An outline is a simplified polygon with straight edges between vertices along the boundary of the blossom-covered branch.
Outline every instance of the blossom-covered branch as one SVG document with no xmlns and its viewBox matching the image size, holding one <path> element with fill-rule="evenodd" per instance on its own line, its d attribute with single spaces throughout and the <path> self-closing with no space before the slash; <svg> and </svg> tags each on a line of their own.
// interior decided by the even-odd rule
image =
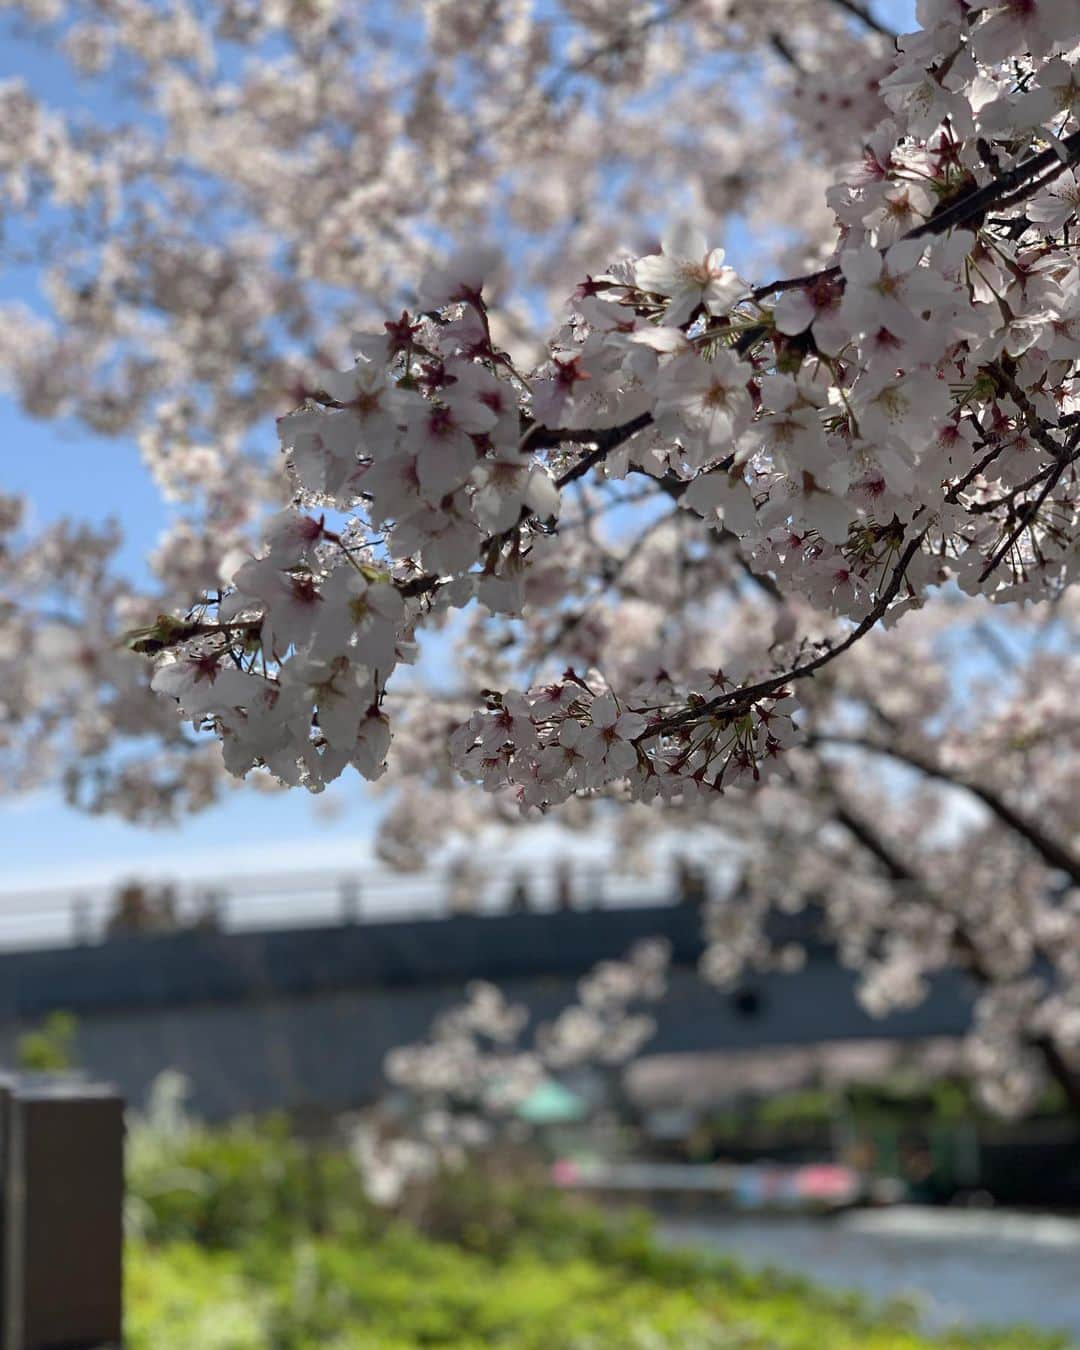
<svg viewBox="0 0 1080 1350">
<path fill-rule="evenodd" d="M 396 1048 L 385 1059 L 384 1074 L 391 1091 L 404 1095 L 407 1105 L 398 1108 L 396 1122 L 365 1122 L 355 1133 L 352 1147 L 373 1199 L 389 1206 L 399 1201 L 410 1183 L 460 1163 L 471 1152 L 491 1146 L 503 1126 L 523 1126 L 517 1111 L 540 1086 L 566 1070 L 586 1068 L 619 1075 L 656 1032 L 654 1019 L 644 1009 L 665 995 L 671 951 L 668 944 L 660 939 L 639 942 L 620 960 L 602 960 L 578 981 L 577 1001 L 563 1008 L 551 1022 L 531 1026 L 527 1007 L 509 1003 L 497 987 L 479 980 L 469 984 L 464 1002 L 438 1015 L 425 1041 Z"/>
</svg>

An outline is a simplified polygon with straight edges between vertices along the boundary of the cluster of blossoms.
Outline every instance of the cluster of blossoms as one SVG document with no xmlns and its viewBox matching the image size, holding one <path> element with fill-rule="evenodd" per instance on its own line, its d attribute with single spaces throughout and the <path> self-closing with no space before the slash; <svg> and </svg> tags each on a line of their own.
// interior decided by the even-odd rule
<svg viewBox="0 0 1080 1350">
<path fill-rule="evenodd" d="M 498 987 L 476 980 L 467 987 L 465 1002 L 438 1016 L 433 1025 L 427 1042 L 395 1048 L 387 1057 L 383 1069 L 389 1085 L 415 1095 L 451 1098 L 464 1103 L 472 1103 L 485 1112 L 504 1111 L 523 1101 L 542 1079 L 542 1066 L 536 1057 L 520 1051 L 517 1043 L 529 1019 L 525 1007 L 508 1004 Z"/>
<path fill-rule="evenodd" d="M 561 494 L 592 471 L 616 482 L 634 474 L 735 540 L 749 567 L 786 593 L 856 626 L 816 651 L 788 641 L 758 669 L 671 673 L 660 664 L 631 688 L 615 688 L 603 670 L 575 671 L 522 692 L 495 693 L 451 738 L 451 755 L 466 775 L 493 789 L 512 787 L 522 807 L 549 807 L 579 792 L 615 786 L 635 800 L 683 800 L 745 776 L 758 782 L 791 740 L 792 687 L 945 581 L 999 601 L 1058 594 L 1073 577 L 1080 410 L 1073 379 L 1080 338 L 1070 316 L 1080 301 L 1080 280 L 1056 221 L 1042 216 L 1080 150 L 1080 133 L 1043 125 L 1062 79 L 1060 58 L 1016 72 L 1028 29 L 989 13 L 983 22 L 942 20 L 901 42 L 897 68 L 881 85 L 892 115 L 874 131 L 869 158 L 831 194 L 843 235 L 836 262 L 812 275 L 751 288 L 696 231 L 675 230 L 657 254 L 619 263 L 580 285 L 544 363 L 526 375 L 494 341 L 483 283 L 497 263 L 484 249 L 461 253 L 423 280 L 418 309 L 357 340 L 357 365 L 326 377 L 280 431 L 301 500 L 348 516 L 345 534 L 328 529 L 325 515 L 288 515 L 274 524 L 266 554 L 238 571 L 214 618 L 153 634 L 156 647 L 196 643 L 155 676 L 189 716 L 214 722 L 233 767 L 264 763 L 283 779 L 319 788 L 350 761 L 374 777 L 388 738 L 381 708 L 387 678 L 425 615 L 478 601 L 493 613 L 518 614 L 531 602 L 530 574 L 557 545 Z M 1016 46 L 990 61 L 986 33 L 1000 28 Z M 1063 47 L 1071 29 L 1050 25 L 1037 55 Z M 916 76 L 939 92 L 910 98 Z"/>
<path fill-rule="evenodd" d="M 195 464 L 223 484 L 245 458 L 244 433 L 281 406 L 282 394 L 340 352 L 364 299 L 384 306 L 388 275 L 402 279 L 402 301 L 432 253 L 432 233 L 464 235 L 498 222 L 516 229 L 521 267 L 533 291 L 556 304 L 580 270 L 642 229 L 642 186 L 657 199 L 678 192 L 717 217 L 733 212 L 763 215 L 776 191 L 763 160 L 785 160 L 792 222 L 805 218 L 821 175 L 793 141 L 789 84 L 768 42 L 777 17 L 734 0 L 678 6 L 668 14 L 654 3 L 409 2 L 406 23 L 392 0 L 267 3 L 130 0 L 116 7 L 93 0 L 3 0 L 0 20 L 69 66 L 73 88 L 89 82 L 95 97 L 50 106 L 21 78 L 0 82 L 0 204 L 13 246 L 47 264 L 48 319 L 17 304 L 4 304 L 0 357 L 24 405 L 39 416 L 74 414 L 104 434 L 137 431 L 147 463 L 163 486 L 199 496 L 205 487 L 187 471 Z M 783 27 L 806 70 L 825 71 L 840 47 L 856 60 L 887 60 L 888 42 L 832 0 L 784 0 Z M 750 54 L 777 76 L 776 98 L 751 115 L 733 77 Z M 845 109 L 839 125 L 867 131 L 881 110 L 876 104 Z M 714 114 L 691 139 L 704 85 Z M 732 67 L 731 93 L 716 77 L 717 59 Z M 581 225 L 572 238 L 560 227 L 572 213 Z M 507 319 L 511 332 L 526 328 L 520 312 Z"/>
<path fill-rule="evenodd" d="M 835 0 L 783 0 L 783 31 L 801 66 L 798 79 L 770 43 L 777 15 L 735 0 L 665 7 L 662 3 L 408 0 L 403 21 L 400 0 L 267 0 L 124 0 L 0 0 L 0 27 L 21 75 L 0 81 L 0 200 L 4 261 L 38 271 L 39 293 L 0 302 L 0 382 L 30 416 L 84 426 L 100 438 L 133 439 L 173 518 L 146 574 L 107 581 L 114 606 L 83 604 L 80 563 L 55 575 L 49 596 L 23 588 L 11 626 L 1 613 L 5 673 L 30 690 L 48 659 L 29 631 L 61 613 L 101 655 L 92 678 L 41 717 L 14 698 L 5 729 L 5 783 L 50 773 L 83 805 L 153 819 L 205 806 L 231 784 L 219 757 L 146 711 L 145 680 L 111 650 L 120 633 L 229 580 L 226 561 L 285 500 L 267 427 L 349 351 L 349 332 L 417 300 L 415 283 L 446 238 L 498 232 L 513 243 L 515 297 L 492 313 L 500 343 L 535 361 L 534 313 L 553 313 L 580 273 L 633 240 L 643 248 L 662 218 L 654 204 L 677 195 L 693 213 L 753 220 L 761 237 L 784 182 L 783 218 L 800 242 L 825 238 L 824 170 L 881 115 L 879 102 L 842 109 L 830 136 L 801 137 L 802 109 L 792 90 L 835 60 L 887 62 L 888 35 Z M 769 81 L 765 102 L 743 95 Z"/>
<path fill-rule="evenodd" d="M 666 992 L 670 949 L 664 941 L 651 940 L 638 943 L 623 961 L 603 961 L 578 983 L 578 1004 L 563 1011 L 551 1024 L 538 1030 L 537 1041 L 546 1064 L 562 1069 L 589 1063 L 621 1067 L 638 1054 L 655 1033 L 655 1022 L 648 1013 L 632 1011 L 636 1005 L 659 1002 Z"/>
<path fill-rule="evenodd" d="M 271 522 L 265 554 L 240 565 L 228 593 L 178 621 L 164 620 L 138 640 L 145 649 L 171 649 L 153 680 L 194 722 L 211 722 L 222 736 L 226 764 L 236 774 L 262 764 L 283 781 L 320 789 L 351 763 L 370 779 L 381 774 L 390 733 L 382 705 L 391 672 L 412 657 L 414 628 L 429 613 L 478 599 L 492 612 L 521 612 L 533 553 L 553 544 L 561 490 L 578 477 L 580 460 L 557 474 L 537 454 L 544 441 L 564 459 L 563 443 L 578 443 L 575 385 L 595 379 L 586 354 L 554 355 L 549 369 L 528 383 L 492 342 L 481 280 L 487 256 L 470 252 L 427 277 L 422 288 L 425 308 L 440 317 L 390 322 L 382 335 L 359 340 L 360 356 L 352 371 L 325 375 L 302 409 L 281 420 L 280 431 L 297 493 L 321 512 L 285 511 Z M 637 797 L 719 788 L 742 775 L 758 777 L 791 735 L 787 691 L 780 680 L 741 708 L 729 674 L 701 671 L 689 696 L 661 672 L 629 693 L 624 707 L 599 679 L 573 676 L 521 694 L 491 695 L 490 707 L 455 733 L 453 744 L 462 769 L 493 787 L 513 781 L 522 806 L 546 806 L 577 791 L 629 780 Z M 606 295 L 596 309 L 616 326 L 598 337 L 600 360 L 609 362 L 612 343 L 635 366 L 641 354 L 675 408 L 688 373 L 675 362 L 660 365 L 653 342 L 685 341 L 681 330 L 630 319 L 630 335 L 648 341 L 623 343 L 623 304 Z M 743 289 L 714 253 L 688 295 L 679 278 L 667 310 L 679 307 L 688 325 L 703 303 L 723 308 Z M 680 420 L 682 443 L 651 457 L 662 474 L 673 462 L 700 462 L 735 430 L 710 407 L 698 446 L 692 410 Z M 607 386 L 607 417 L 618 439 L 634 440 L 614 423 L 628 372 L 620 367 L 605 375 L 598 363 L 592 400 Z M 703 721 L 685 716 L 687 697 L 703 706 L 713 700 L 735 704 L 732 712 Z M 639 265 L 658 288 L 673 271 L 662 255 Z M 749 395 L 732 384 L 732 400 L 750 421 Z M 724 348 L 703 369 L 740 365 Z M 331 511 L 348 514 L 341 531 L 326 522 Z M 522 396 L 533 414 L 523 425 Z"/>
<path fill-rule="evenodd" d="M 492 1144 L 499 1129 L 519 1132 L 528 1126 L 515 1112 L 541 1086 L 562 1070 L 595 1067 L 618 1075 L 653 1036 L 653 1019 L 634 1009 L 663 997 L 671 949 L 662 939 L 637 943 L 624 960 L 602 961 L 578 983 L 579 1002 L 562 1010 L 553 1021 L 533 1028 L 530 1047 L 521 1043 L 530 1021 L 526 1007 L 508 1002 L 496 987 L 478 980 L 469 985 L 465 1002 L 438 1016 L 426 1041 L 397 1048 L 386 1057 L 383 1074 L 398 1097 L 395 1111 L 359 1122 L 354 1135 L 353 1153 L 374 1201 L 396 1205 L 410 1184 L 427 1179 L 439 1169 L 459 1165 L 469 1153 Z"/>
<path fill-rule="evenodd" d="M 7 791 L 28 790 L 59 779 L 69 800 L 85 808 L 168 819 L 179 797 L 191 810 L 210 804 L 221 790 L 220 752 L 215 745 L 194 746 L 169 708 L 163 718 L 161 702 L 146 685 L 145 661 L 123 647 L 123 633 L 133 624 L 151 619 L 156 611 L 114 574 L 113 563 L 119 540 L 116 526 L 93 527 L 62 521 L 35 532 L 28 530 L 21 501 L 0 495 L 0 762 Z M 138 759 L 126 761 L 116 753 L 117 737 L 130 737 L 142 746 Z M 22 753 L 28 740 L 36 748 L 32 757 Z M 102 758 L 112 759 L 108 773 L 100 770 Z"/>
</svg>

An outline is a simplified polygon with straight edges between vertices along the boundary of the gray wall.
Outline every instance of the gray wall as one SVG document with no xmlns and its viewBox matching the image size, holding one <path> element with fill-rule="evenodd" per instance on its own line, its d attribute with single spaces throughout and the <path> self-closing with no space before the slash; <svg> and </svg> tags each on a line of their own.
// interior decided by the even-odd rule
<svg viewBox="0 0 1080 1350">
<path fill-rule="evenodd" d="M 749 976 L 736 994 L 707 987 L 693 969 L 701 948 L 699 915 L 690 908 L 658 908 L 490 917 L 245 934 L 186 933 L 166 937 L 112 941 L 99 946 L 0 956 L 0 1058 L 10 1061 L 17 1036 L 51 1009 L 65 1008 L 77 1016 L 79 1061 L 93 1076 L 116 1084 L 131 1103 L 141 1104 L 154 1077 L 165 1067 L 177 1068 L 192 1080 L 194 1109 L 211 1118 L 274 1108 L 336 1110 L 368 1102 L 379 1092 L 381 1060 L 393 1046 L 422 1038 L 436 1013 L 459 1000 L 468 978 L 490 979 L 542 1020 L 573 999 L 576 979 L 598 959 L 621 956 L 640 937 L 665 936 L 672 944 L 675 962 L 668 995 L 656 1010 L 658 1031 L 649 1052 L 666 1053 L 807 1044 L 836 1039 L 959 1034 L 971 1018 L 968 992 L 959 977 L 939 982 L 920 1008 L 881 1021 L 868 1017 L 854 999 L 852 978 L 813 937 L 811 917 L 783 921 L 782 940 L 797 936 L 807 942 L 809 959 L 801 973 Z"/>
</svg>

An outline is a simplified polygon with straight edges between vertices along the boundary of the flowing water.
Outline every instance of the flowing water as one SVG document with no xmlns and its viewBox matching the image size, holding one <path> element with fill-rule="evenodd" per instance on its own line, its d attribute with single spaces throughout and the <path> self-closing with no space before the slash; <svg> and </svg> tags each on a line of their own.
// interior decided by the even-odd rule
<svg viewBox="0 0 1080 1350">
<path fill-rule="evenodd" d="M 1067 1331 L 1080 1342 L 1080 1219 L 979 1210 L 954 1210 L 901 1206 L 879 1210 L 854 1211 L 826 1218 L 723 1215 L 662 1218 L 658 1227 L 667 1242 L 724 1251 L 752 1266 L 771 1266 L 810 1277 L 829 1287 L 858 1290 L 875 1298 L 906 1297 L 917 1303 L 927 1328 L 977 1324 L 1024 1323 L 1044 1329 Z"/>
</svg>

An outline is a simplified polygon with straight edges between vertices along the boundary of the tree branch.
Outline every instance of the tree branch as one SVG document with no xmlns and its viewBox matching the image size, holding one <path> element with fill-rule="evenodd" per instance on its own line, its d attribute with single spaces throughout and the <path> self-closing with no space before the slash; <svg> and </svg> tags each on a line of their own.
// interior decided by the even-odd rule
<svg viewBox="0 0 1080 1350">
<path fill-rule="evenodd" d="M 927 902 L 948 915 L 949 909 L 941 898 L 898 857 L 868 822 L 854 814 L 834 795 L 833 818 L 876 860 L 894 881 L 915 887 Z M 1073 1116 L 1080 1121 L 1080 1076 L 1051 1035 L 1043 1034 L 1029 1038 L 1029 1046 L 1041 1057 L 1050 1078 L 1061 1088 Z M 961 923 L 953 922 L 953 942 L 958 954 L 973 979 L 984 988 L 990 987 L 995 981 L 979 953 L 979 946 Z"/>
<path fill-rule="evenodd" d="M 874 16 L 867 5 L 862 3 L 858 0 L 832 0 L 833 4 L 857 18 L 868 28 L 885 37 L 895 40 L 898 35 L 895 31 Z"/>
<path fill-rule="evenodd" d="M 537 426 L 527 433 L 528 443 L 536 448 L 550 448 L 569 441 L 593 442 L 594 446 L 556 480 L 555 485 L 560 491 L 569 484 L 582 477 L 613 451 L 653 421 L 652 415 L 646 412 L 618 426 L 596 430 L 564 428 L 553 429 Z M 406 598 L 416 598 L 436 589 L 441 582 L 441 577 L 435 574 L 427 574 L 398 585 L 399 592 Z M 506 536 L 507 531 L 500 535 L 488 535 L 477 548 L 478 557 Z M 516 528 L 534 518 L 536 513 L 523 506 Z"/>
<path fill-rule="evenodd" d="M 832 798 L 832 813 L 835 820 L 844 827 L 856 842 L 875 859 L 892 880 L 907 887 L 935 910 L 953 919 L 953 940 L 967 968 L 981 984 L 990 985 L 992 977 L 982 961 L 975 942 L 955 918 L 945 900 L 897 854 L 870 822 L 856 813 L 843 801 L 832 780 L 826 775 L 826 787 Z"/>
<path fill-rule="evenodd" d="M 983 803 L 1000 821 L 1026 840 L 1053 869 L 1067 874 L 1074 884 L 1080 885 L 1080 861 L 1064 846 L 1049 836 L 1036 824 L 1014 808 L 992 789 L 953 773 L 925 756 L 896 744 L 884 744 L 865 737 L 826 733 L 814 733 L 809 739 L 810 743 L 845 745 L 895 760 L 916 770 L 927 777 L 967 792 Z"/>
<path fill-rule="evenodd" d="M 1030 1039 L 1029 1043 L 1041 1056 L 1052 1079 L 1061 1087 L 1073 1115 L 1080 1119 L 1080 1076 L 1075 1071 L 1057 1044 L 1050 1035 L 1044 1033 Z"/>
<path fill-rule="evenodd" d="M 701 704 L 693 706 L 651 725 L 636 741 L 641 742 L 718 713 L 733 716 L 746 711 L 758 700 L 771 695 L 790 682 L 809 677 L 845 652 L 876 626 L 901 588 L 907 569 L 919 548 L 926 532 L 926 528 L 911 539 L 897 561 L 888 584 L 880 594 L 874 606 L 857 626 L 839 643 L 814 658 L 783 673 L 717 696 Z"/>
<path fill-rule="evenodd" d="M 614 450 L 630 439 L 639 431 L 652 424 L 653 416 L 647 411 L 625 423 L 611 428 L 594 431 L 583 431 L 571 429 L 539 430 L 535 442 L 530 437 L 530 443 L 542 448 L 575 440 L 595 443 L 593 448 L 556 480 L 556 487 L 561 490 L 570 483 L 582 477 Z"/>
<path fill-rule="evenodd" d="M 840 799 L 833 788 L 834 803 L 833 816 L 878 863 L 893 881 L 916 888 L 926 902 L 947 915 L 951 912 L 941 898 L 898 857 L 870 824 L 852 812 Z M 1080 1121 L 1080 1075 L 1049 1033 L 1029 1038 L 1029 1044 L 1042 1059 L 1048 1075 L 1062 1090 L 1074 1117 Z M 991 987 L 995 980 L 980 956 L 977 944 L 965 927 L 954 919 L 952 939 L 960 958 L 975 981 L 984 988 Z"/>
<path fill-rule="evenodd" d="M 915 884 L 924 889 L 924 883 L 914 873 L 871 828 L 869 824 L 856 815 L 837 798 L 832 812 L 834 819 L 845 828 L 864 850 L 873 856 L 892 880 L 905 885 Z"/>
<path fill-rule="evenodd" d="M 669 5 L 646 16 L 637 23 L 628 25 L 608 41 L 598 44 L 578 60 L 567 64 L 552 77 L 544 91 L 544 101 L 554 100 L 560 93 L 564 84 L 573 77 L 583 73 L 608 56 L 625 51 L 636 40 L 655 28 L 678 18 L 680 14 L 694 4 L 697 0 L 673 0 Z"/>
<path fill-rule="evenodd" d="M 957 227 L 981 221 L 988 211 L 1008 196 L 1010 204 L 1015 204 L 1054 179 L 1080 159 L 1080 130 L 1061 141 L 1063 156 L 1054 147 L 1029 158 L 1010 170 L 995 175 L 989 183 L 963 192 L 949 205 L 936 211 L 925 221 L 901 237 L 906 240 L 937 235 Z M 843 284 L 840 266 L 833 265 L 808 275 L 778 280 L 756 288 L 750 294 L 750 300 L 757 301 L 777 292 L 808 287 L 822 280 L 837 279 Z"/>
<path fill-rule="evenodd" d="M 1076 454 L 1067 454 L 1059 452 L 1061 456 L 1052 467 L 1037 497 L 1019 508 L 1017 523 L 984 566 L 979 576 L 980 583 L 987 579 L 1020 538 L 1026 528 L 1034 522 L 1042 506 L 1069 466 L 1076 459 Z M 1072 439 L 1074 446 L 1077 436 L 1074 432 Z"/>
</svg>

